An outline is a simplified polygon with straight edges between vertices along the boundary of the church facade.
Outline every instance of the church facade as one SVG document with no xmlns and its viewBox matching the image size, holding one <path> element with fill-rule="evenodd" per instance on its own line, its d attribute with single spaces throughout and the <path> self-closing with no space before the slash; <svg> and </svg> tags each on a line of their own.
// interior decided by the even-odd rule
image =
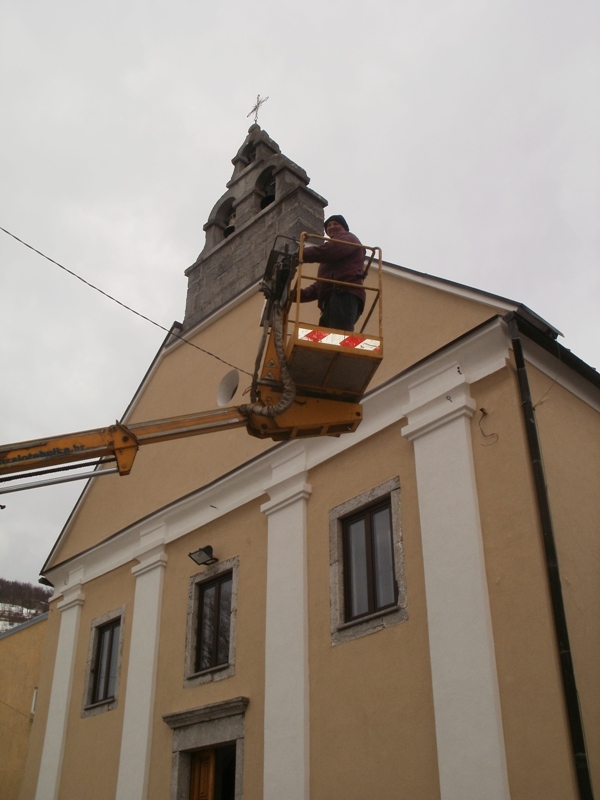
<svg viewBox="0 0 600 800">
<path fill-rule="evenodd" d="M 158 444 L 140 451 L 130 477 L 105 476 L 89 482 L 42 569 L 55 591 L 47 623 L 46 648 L 21 800 L 159 800 L 326 800 L 374 795 L 391 800 L 577 800 L 593 783 L 600 792 L 599 573 L 600 377 L 556 341 L 557 331 L 525 306 L 503 298 L 387 263 L 383 264 L 384 359 L 364 403 L 364 419 L 355 434 L 272 443 L 251 438 L 241 429 Z M 257 287 L 275 236 L 322 231 L 325 200 L 310 188 L 308 176 L 255 124 L 235 158 L 232 178 L 205 224 L 206 246 L 187 273 L 188 295 L 184 322 L 172 328 L 123 418 L 124 424 L 211 409 L 226 367 L 210 359 L 209 352 L 252 373 L 262 299 Z M 215 561 L 198 566 L 188 555 L 209 546 Z M 233 403 L 244 402 L 242 385 Z"/>
</svg>

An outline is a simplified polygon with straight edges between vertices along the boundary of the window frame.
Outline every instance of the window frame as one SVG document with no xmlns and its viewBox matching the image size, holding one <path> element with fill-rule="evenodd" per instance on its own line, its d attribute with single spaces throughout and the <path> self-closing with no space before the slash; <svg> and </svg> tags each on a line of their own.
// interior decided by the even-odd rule
<svg viewBox="0 0 600 800">
<path fill-rule="evenodd" d="M 395 573 L 395 561 L 393 551 L 393 528 L 392 519 L 391 496 L 387 495 L 373 503 L 352 514 L 342 518 L 343 540 L 344 604 L 344 619 L 346 623 L 357 621 L 365 617 L 380 613 L 397 606 L 398 593 L 398 584 Z M 373 518 L 374 514 L 384 509 L 389 510 L 390 533 L 392 552 L 393 601 L 378 606 L 376 595 L 377 567 L 375 561 L 375 548 Z M 352 614 L 352 581 L 350 551 L 350 525 L 360 520 L 365 520 L 365 558 L 367 601 L 367 610 L 360 613 Z"/>
<path fill-rule="evenodd" d="M 401 525 L 401 502 L 399 477 L 397 476 L 331 509 L 329 516 L 330 566 L 330 628 L 332 645 L 337 645 L 408 620 L 405 575 L 404 554 Z M 347 592 L 348 569 L 345 551 L 345 525 L 365 512 L 376 510 L 386 503 L 386 498 L 389 502 L 391 521 L 395 587 L 396 599 L 394 603 L 351 618 L 347 618 L 348 590 Z"/>
<path fill-rule="evenodd" d="M 121 618 L 117 617 L 109 622 L 96 628 L 96 635 L 98 639 L 92 674 L 92 682 L 91 703 L 94 704 L 110 702 L 114 700 L 116 683 L 116 672 L 111 693 L 111 666 L 116 653 L 117 661 L 121 626 Z M 101 660 L 105 662 L 105 674 L 101 678 Z M 104 652 L 105 639 L 107 648 L 105 656 Z"/>
<path fill-rule="evenodd" d="M 230 582 L 233 586 L 233 572 L 224 572 L 210 580 L 202 581 L 195 585 L 197 594 L 196 601 L 198 605 L 195 645 L 195 655 L 194 664 L 196 673 L 229 665 L 229 641 L 231 629 L 229 624 L 227 648 L 227 661 L 219 661 L 219 655 L 220 651 L 219 640 L 223 628 L 221 614 L 221 599 L 224 584 Z M 214 617 L 210 648 L 211 653 L 209 665 L 202 667 L 200 663 L 202 658 L 201 650 L 206 633 L 205 620 L 205 613 L 206 605 L 204 599 L 208 591 L 215 587 L 214 605 L 213 612 Z"/>
<path fill-rule="evenodd" d="M 235 675 L 235 639 L 237 608 L 239 558 L 235 557 L 206 568 L 205 570 L 190 577 L 188 598 L 184 678 L 184 688 L 189 688 L 213 681 L 224 679 Z M 197 649 L 200 620 L 200 598 L 204 591 L 214 582 L 225 579 L 228 572 L 232 577 L 229 637 L 229 646 L 228 661 L 222 664 L 218 664 L 202 669 L 197 669 L 196 653 Z"/>
<path fill-rule="evenodd" d="M 86 675 L 82 713 L 82 717 L 91 716 L 117 708 L 118 704 L 124 635 L 125 623 L 125 606 L 122 606 L 92 620 L 90 640 L 86 668 Z M 118 650 L 114 691 L 111 695 L 98 700 L 94 700 L 96 691 L 98 662 L 100 657 L 100 648 L 102 632 L 108 628 L 114 628 L 118 621 L 120 627 L 117 642 L 112 642 L 112 647 L 116 646 Z"/>
</svg>

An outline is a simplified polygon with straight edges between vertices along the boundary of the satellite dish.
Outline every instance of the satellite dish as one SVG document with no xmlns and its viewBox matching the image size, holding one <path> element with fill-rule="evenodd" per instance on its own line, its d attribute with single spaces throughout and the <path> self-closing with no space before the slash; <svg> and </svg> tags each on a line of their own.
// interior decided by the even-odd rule
<svg viewBox="0 0 600 800">
<path fill-rule="evenodd" d="M 230 403 L 236 392 L 239 384 L 239 375 L 237 370 L 233 369 L 225 375 L 219 385 L 217 392 L 217 404 L 221 407 L 227 406 Z"/>
</svg>

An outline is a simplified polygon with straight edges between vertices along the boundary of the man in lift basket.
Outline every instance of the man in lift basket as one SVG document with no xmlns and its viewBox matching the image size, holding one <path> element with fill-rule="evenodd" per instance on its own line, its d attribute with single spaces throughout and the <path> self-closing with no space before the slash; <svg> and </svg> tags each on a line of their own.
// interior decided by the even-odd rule
<svg viewBox="0 0 600 800">
<path fill-rule="evenodd" d="M 350 286 L 339 286 L 328 282 L 318 281 L 300 290 L 300 303 L 317 300 L 321 314 L 319 326 L 352 332 L 355 324 L 363 310 L 366 297 L 365 290 L 361 288 L 364 280 L 364 268 L 365 252 L 364 248 L 355 246 L 361 244 L 359 239 L 351 233 L 344 217 L 340 215 L 333 215 L 326 220 L 324 226 L 326 235 L 335 241 L 328 241 L 321 245 L 305 248 L 303 254 L 303 262 L 319 263 L 317 277 L 354 284 Z"/>
</svg>

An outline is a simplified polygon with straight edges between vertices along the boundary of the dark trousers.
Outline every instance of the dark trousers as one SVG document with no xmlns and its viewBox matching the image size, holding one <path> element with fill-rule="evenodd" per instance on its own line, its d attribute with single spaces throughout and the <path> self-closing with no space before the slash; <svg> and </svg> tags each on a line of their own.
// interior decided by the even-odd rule
<svg viewBox="0 0 600 800">
<path fill-rule="evenodd" d="M 334 291 L 329 297 L 325 306 L 322 310 L 319 325 L 325 327 L 352 332 L 359 315 L 360 302 L 357 296 L 348 292 L 342 291 Z"/>
</svg>

